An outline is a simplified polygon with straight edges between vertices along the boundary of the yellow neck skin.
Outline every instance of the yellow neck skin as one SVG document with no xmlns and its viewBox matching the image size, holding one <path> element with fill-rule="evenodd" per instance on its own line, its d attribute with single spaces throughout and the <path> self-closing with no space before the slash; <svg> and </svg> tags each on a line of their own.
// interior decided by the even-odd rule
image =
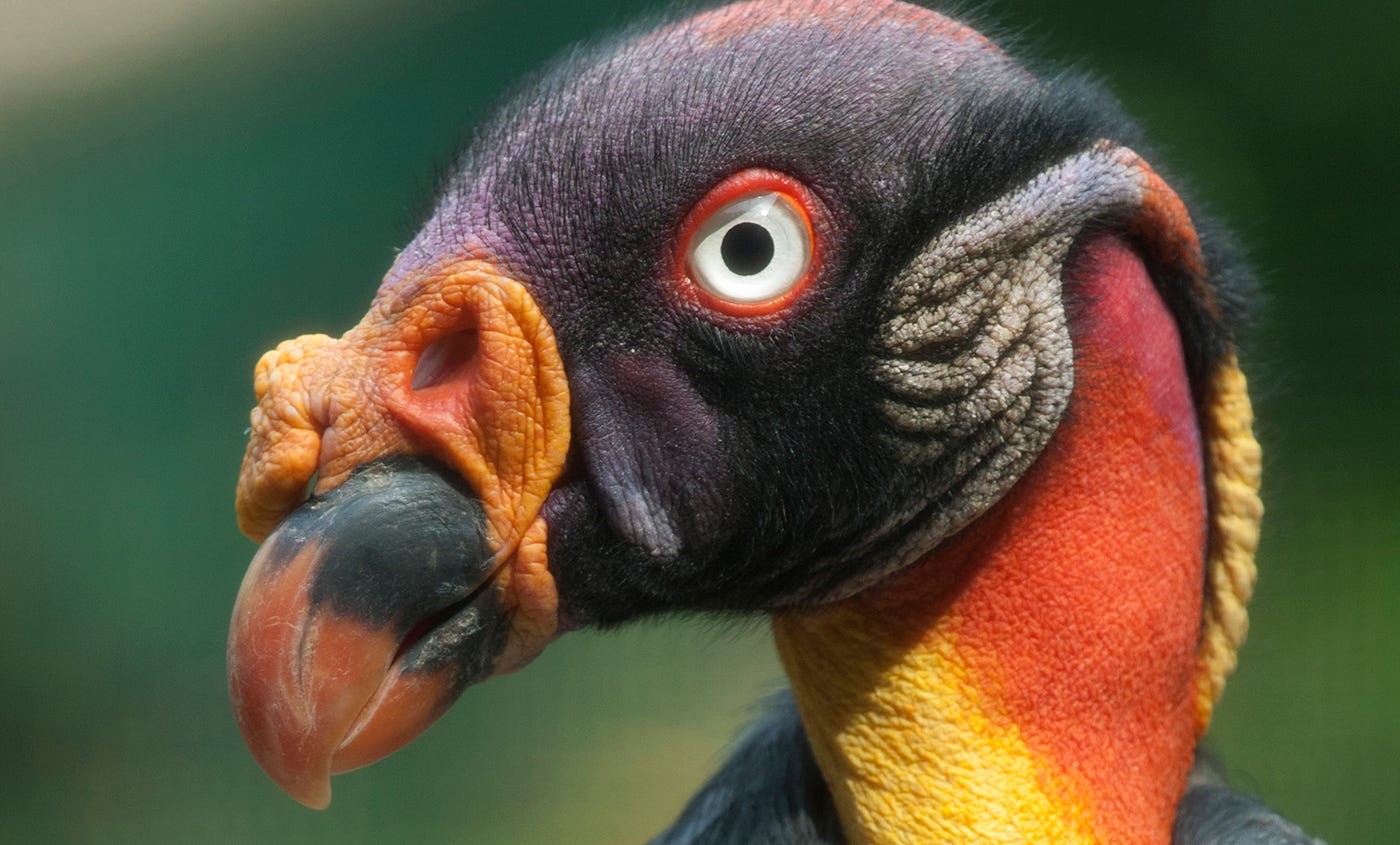
<svg viewBox="0 0 1400 845">
<path fill-rule="evenodd" d="M 853 611 L 842 607 L 817 619 L 788 616 L 775 620 L 775 637 L 794 690 L 815 755 L 834 798 L 848 843 L 1097 842 L 1081 802 L 1049 787 L 1055 773 L 1032 753 L 1017 728 L 990 710 L 958 651 L 952 625 L 936 625 L 918 645 L 903 647 L 883 629 L 871 633 Z"/>
<path fill-rule="evenodd" d="M 776 616 L 773 632 L 814 751 L 850 843 L 1057 842 L 1166 843 L 1197 740 L 1196 680 L 1205 545 L 1204 498 L 1199 446 L 1174 425 L 1129 352 L 1109 359 L 1086 354 L 1077 364 L 1075 401 L 1050 446 L 1004 500 L 924 561 L 857 596 L 815 611 Z"/>
</svg>

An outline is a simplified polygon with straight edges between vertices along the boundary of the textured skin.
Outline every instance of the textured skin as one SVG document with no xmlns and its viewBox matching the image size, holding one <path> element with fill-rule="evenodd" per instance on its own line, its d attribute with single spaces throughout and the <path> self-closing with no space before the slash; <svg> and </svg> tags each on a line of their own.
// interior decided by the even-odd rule
<svg viewBox="0 0 1400 845">
<path fill-rule="evenodd" d="M 881 432 L 907 464 L 923 476 L 925 489 L 907 508 L 890 512 L 871 540 L 902 534 L 903 546 L 885 567 L 870 570 L 862 581 L 871 583 L 913 561 L 991 506 L 1020 477 L 1049 440 L 1070 400 L 1073 354 L 1060 279 L 1072 245 L 1089 224 L 1130 213 L 1142 200 L 1143 170 L 1136 156 L 1120 148 L 1100 147 L 1065 160 L 947 228 L 895 277 L 880 299 L 880 322 L 869 368 L 885 392 L 880 405 L 890 428 Z"/>
<path fill-rule="evenodd" d="M 1253 416 L 1243 375 L 1231 359 L 1212 376 L 1208 400 L 1202 402 L 1201 415 L 1206 444 L 1206 458 L 1211 470 L 1209 493 L 1211 501 L 1207 580 L 1207 601 L 1204 609 L 1199 658 L 1197 709 L 1201 732 L 1205 730 L 1228 677 L 1237 666 L 1238 652 L 1248 632 L 1246 605 L 1252 595 L 1257 573 L 1254 557 L 1258 544 L 1263 507 L 1259 494 L 1262 468 L 1261 449 L 1253 434 Z"/>
<path fill-rule="evenodd" d="M 361 322 L 338 340 L 315 334 L 284 342 L 260 360 L 254 376 L 258 404 L 251 413 L 251 435 L 239 479 L 236 501 L 241 529 L 258 541 L 305 499 L 307 485 L 315 475 L 319 493 L 342 483 L 356 466 L 403 452 L 429 452 L 461 475 L 483 499 L 494 546 L 508 553 L 519 541 L 560 472 L 569 447 L 569 392 L 553 333 L 526 290 L 487 263 L 469 260 L 436 264 L 382 292 Z M 432 360 L 433 352 L 466 334 L 471 356 L 451 366 Z"/>
</svg>

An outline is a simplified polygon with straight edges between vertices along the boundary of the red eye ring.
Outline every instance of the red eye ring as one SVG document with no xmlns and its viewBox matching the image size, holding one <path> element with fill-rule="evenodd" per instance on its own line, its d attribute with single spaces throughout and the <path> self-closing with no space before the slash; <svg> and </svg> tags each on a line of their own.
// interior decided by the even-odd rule
<svg viewBox="0 0 1400 845">
<path fill-rule="evenodd" d="M 780 172 L 764 168 L 749 168 L 729 176 L 707 192 L 685 218 L 679 230 L 675 248 L 674 273 L 681 299 L 729 317 L 752 318 L 772 317 L 781 313 L 798 300 L 811 285 L 821 268 L 824 250 L 820 233 L 825 230 L 826 218 L 821 204 L 808 188 L 797 179 Z M 798 214 L 810 248 L 810 254 L 801 278 L 777 296 L 759 301 L 736 301 L 714 294 L 694 278 L 690 264 L 692 241 L 711 217 L 730 205 L 751 196 L 766 193 L 778 194 Z"/>
</svg>

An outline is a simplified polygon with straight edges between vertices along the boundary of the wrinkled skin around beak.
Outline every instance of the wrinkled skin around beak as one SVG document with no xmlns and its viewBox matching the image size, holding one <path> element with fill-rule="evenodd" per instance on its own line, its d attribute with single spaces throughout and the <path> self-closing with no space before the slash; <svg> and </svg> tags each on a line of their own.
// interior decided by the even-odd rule
<svg viewBox="0 0 1400 845">
<path fill-rule="evenodd" d="M 228 657 L 230 691 L 240 729 L 259 763 L 295 799 L 318 809 L 330 803 L 330 774 L 366 765 L 401 747 L 441 715 L 467 685 L 525 664 L 557 633 L 557 597 L 546 559 L 546 529 L 537 512 L 562 469 L 569 439 L 568 391 L 553 334 L 524 287 L 482 261 L 463 261 L 386 284 L 361 323 L 337 341 L 319 334 L 288 341 L 263 357 L 254 376 L 258 402 L 236 495 L 241 529 L 263 542 L 242 583 L 231 623 Z M 303 502 L 314 478 L 315 494 Z"/>
</svg>

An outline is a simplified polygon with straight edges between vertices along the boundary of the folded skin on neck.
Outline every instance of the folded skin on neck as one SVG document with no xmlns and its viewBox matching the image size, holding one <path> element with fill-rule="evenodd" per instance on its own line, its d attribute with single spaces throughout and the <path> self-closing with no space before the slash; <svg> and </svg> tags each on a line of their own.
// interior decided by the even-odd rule
<svg viewBox="0 0 1400 845">
<path fill-rule="evenodd" d="M 920 563 L 853 597 L 821 610 L 775 616 L 774 634 L 820 768 L 832 791 L 848 840 L 862 843 L 943 842 L 1167 842 L 1200 728 L 1195 705 L 1207 526 L 1200 439 L 1176 328 L 1134 250 L 1116 236 L 1101 236 L 1084 247 L 1072 271 L 1086 304 L 1074 322 L 1075 386 L 1069 409 L 1051 443 L 1009 495 Z"/>
</svg>

